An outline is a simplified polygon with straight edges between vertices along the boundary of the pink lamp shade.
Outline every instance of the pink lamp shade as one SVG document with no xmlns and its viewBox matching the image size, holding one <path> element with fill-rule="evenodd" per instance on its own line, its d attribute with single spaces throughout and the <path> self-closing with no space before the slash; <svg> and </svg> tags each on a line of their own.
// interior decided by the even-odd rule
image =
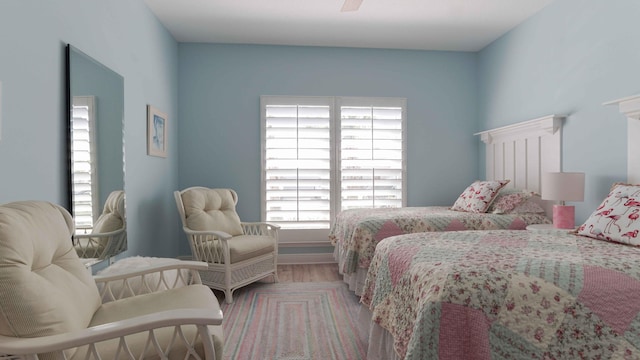
<svg viewBox="0 0 640 360">
<path fill-rule="evenodd" d="M 574 206 L 568 206 L 563 203 L 566 201 L 584 201 L 584 181 L 585 177 L 584 173 L 568 172 L 551 172 L 543 174 L 541 181 L 542 191 L 541 198 L 544 200 L 560 201 L 560 203 L 553 206 L 553 223 L 555 228 L 564 229 L 571 229 L 575 227 L 575 210 Z"/>
</svg>

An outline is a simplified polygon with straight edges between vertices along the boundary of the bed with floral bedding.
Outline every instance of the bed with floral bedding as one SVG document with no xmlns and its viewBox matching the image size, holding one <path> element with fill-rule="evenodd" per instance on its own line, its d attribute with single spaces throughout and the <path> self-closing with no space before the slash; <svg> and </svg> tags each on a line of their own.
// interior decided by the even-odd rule
<svg viewBox="0 0 640 360">
<path fill-rule="evenodd" d="M 487 213 L 475 213 L 455 211 L 447 207 L 431 206 L 433 207 L 419 207 L 364 209 L 352 209 L 340 213 L 331 229 L 330 238 L 334 245 L 338 246 L 342 249 L 341 270 L 344 274 L 355 272 L 358 267 L 367 268 L 373 256 L 376 244 L 384 238 L 397 235 L 421 232 L 435 232 L 469 230 L 493 230 L 500 229 L 523 230 L 530 224 L 550 223 L 549 219 L 542 213 L 501 214 Z"/>
<path fill-rule="evenodd" d="M 550 223 L 539 201 L 539 195 L 532 192 L 515 189 L 501 189 L 508 181 L 475 182 L 463 192 L 453 206 L 406 207 L 400 208 L 350 209 L 339 213 L 330 230 L 329 238 L 335 247 L 335 256 L 339 263 L 339 270 L 356 294 L 360 294 L 366 272 L 378 242 L 387 237 L 409 233 L 472 230 L 489 230 L 500 229 L 523 230 L 530 224 L 546 224 Z M 482 188 L 482 184 L 489 184 Z M 491 197 L 491 202 L 486 198 Z"/>
<path fill-rule="evenodd" d="M 640 186 L 621 186 L 614 189 L 600 206 L 576 232 L 556 230 L 542 231 L 471 231 L 411 234 L 387 238 L 379 243 L 370 265 L 361 300 L 364 308 L 370 311 L 372 323 L 383 330 L 392 344 L 394 359 L 488 359 L 493 358 L 530 359 L 640 359 L 640 240 L 637 236 L 640 228 L 636 210 L 640 207 Z"/>
</svg>

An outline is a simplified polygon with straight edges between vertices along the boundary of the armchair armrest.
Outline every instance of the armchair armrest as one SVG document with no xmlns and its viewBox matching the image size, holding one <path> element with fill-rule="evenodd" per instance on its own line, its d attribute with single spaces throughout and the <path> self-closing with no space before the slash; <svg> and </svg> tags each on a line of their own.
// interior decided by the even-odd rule
<svg viewBox="0 0 640 360">
<path fill-rule="evenodd" d="M 76 239 L 91 238 L 105 238 L 115 236 L 120 234 L 126 230 L 127 229 L 123 228 L 117 230 L 109 232 L 99 233 L 73 234 L 74 244 Z"/>
<path fill-rule="evenodd" d="M 204 344 L 209 343 L 210 351 L 214 351 L 210 333 L 207 327 L 208 325 L 222 325 L 222 311 L 218 308 L 215 312 L 208 309 L 180 309 L 165 311 L 114 322 L 85 329 L 79 331 L 36 338 L 16 338 L 4 336 L 0 336 L 0 359 L 2 354 L 19 355 L 34 355 L 40 353 L 56 352 L 61 355 L 63 350 L 70 349 L 85 345 L 89 345 L 108 340 L 119 338 L 138 333 L 148 332 L 149 337 L 154 336 L 151 330 L 166 327 L 178 327 L 184 325 L 197 325 Z"/>
<path fill-rule="evenodd" d="M 128 269 L 110 274 L 98 274 L 93 277 L 99 289 L 103 302 L 154 292 L 160 291 L 193 284 L 201 284 L 201 279 L 198 271 L 207 269 L 207 264 L 199 261 L 186 261 L 168 258 L 148 265 L 143 269 L 128 270 Z"/>
<path fill-rule="evenodd" d="M 150 265 L 144 269 L 104 275 L 94 275 L 93 277 L 96 282 L 106 282 L 139 276 L 146 274 L 159 272 L 169 270 L 180 269 L 207 270 L 207 265 L 198 261 L 193 261 L 174 259 L 166 258 L 168 259 L 163 259 L 163 262 Z"/>
<path fill-rule="evenodd" d="M 81 257 L 96 258 L 103 259 L 113 255 L 118 252 L 124 245 L 123 243 L 126 238 L 126 228 L 124 227 L 115 231 L 100 233 L 76 234 L 73 235 L 73 244 Z"/>
<path fill-rule="evenodd" d="M 229 234 L 222 231 L 198 231 L 192 230 L 185 226 L 183 229 L 188 238 L 192 253 L 194 259 L 208 263 L 230 263 L 230 258 L 229 247 L 227 242 L 233 237 Z"/>
<path fill-rule="evenodd" d="M 277 242 L 278 236 L 278 231 L 280 228 L 280 226 L 272 223 L 264 222 L 241 222 L 241 225 L 245 234 L 250 235 L 273 236 Z"/>
<path fill-rule="evenodd" d="M 273 223 L 267 222 L 241 222 L 241 225 L 246 226 L 258 226 L 262 225 L 270 227 L 271 228 L 278 229 L 282 228 L 278 225 Z"/>
</svg>

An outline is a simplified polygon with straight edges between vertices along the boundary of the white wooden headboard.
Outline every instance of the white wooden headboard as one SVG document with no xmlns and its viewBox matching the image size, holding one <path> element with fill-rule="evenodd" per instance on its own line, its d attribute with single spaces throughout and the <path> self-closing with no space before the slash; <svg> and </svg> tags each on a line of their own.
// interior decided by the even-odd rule
<svg viewBox="0 0 640 360">
<path fill-rule="evenodd" d="M 619 111 L 627 117 L 628 124 L 628 128 L 627 132 L 628 136 L 627 141 L 627 181 L 632 184 L 640 184 L 640 99 L 640 95 L 636 95 L 604 103 L 604 105 L 619 105 Z"/>
<path fill-rule="evenodd" d="M 541 175 L 546 172 L 560 172 L 562 167 L 561 159 L 562 139 L 562 123 L 565 117 L 560 115 L 547 116 L 477 133 L 486 145 L 486 180 L 492 180 L 507 179 L 511 180 L 508 186 L 520 189 L 525 189 L 541 193 Z"/>
</svg>

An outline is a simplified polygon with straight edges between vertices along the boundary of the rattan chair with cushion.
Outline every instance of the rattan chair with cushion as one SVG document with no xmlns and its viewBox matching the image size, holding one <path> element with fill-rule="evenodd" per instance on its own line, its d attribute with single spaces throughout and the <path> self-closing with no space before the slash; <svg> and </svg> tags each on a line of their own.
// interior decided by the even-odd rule
<svg viewBox="0 0 640 360">
<path fill-rule="evenodd" d="M 214 189 L 203 187 L 191 187 L 174 193 L 176 202 L 184 230 L 190 245 L 193 260 L 202 261 L 208 263 L 208 269 L 201 272 L 202 283 L 212 288 L 224 291 L 226 303 L 233 303 L 233 293 L 236 289 L 272 275 L 274 282 L 278 282 L 277 273 L 278 235 L 279 226 L 262 222 L 242 222 L 235 210 L 238 199 L 237 193 L 231 189 Z"/>
<path fill-rule="evenodd" d="M 222 313 L 212 290 L 200 283 L 199 270 L 207 267 L 200 262 L 175 260 L 132 273 L 94 278 L 79 258 L 71 242 L 74 226 L 72 217 L 63 207 L 47 202 L 25 201 L 0 205 L 0 359 L 217 359 L 221 359 L 223 354 Z M 131 287 L 129 278 L 144 277 L 152 273 L 159 273 L 153 286 Z M 181 279 L 176 282 L 174 269 L 188 269 L 187 273 L 179 272 Z M 174 275 L 170 281 L 163 275 L 171 270 Z M 107 303 L 100 298 L 109 298 Z"/>
<path fill-rule="evenodd" d="M 94 223 L 92 232 L 88 234 L 75 234 L 73 238 L 76 251 L 81 258 L 89 258 L 99 260 L 107 259 L 126 250 L 127 244 L 126 219 L 125 212 L 125 193 L 121 189 L 110 193 L 104 205 L 102 213 Z"/>
</svg>

